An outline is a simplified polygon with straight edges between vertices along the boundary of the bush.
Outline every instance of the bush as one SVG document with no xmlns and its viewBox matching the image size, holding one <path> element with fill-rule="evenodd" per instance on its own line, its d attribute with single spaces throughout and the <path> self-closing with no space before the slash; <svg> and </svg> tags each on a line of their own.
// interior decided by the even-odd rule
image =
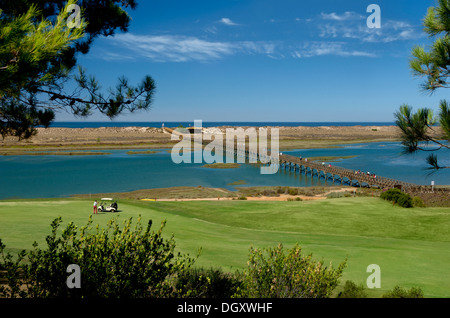
<svg viewBox="0 0 450 318">
<path fill-rule="evenodd" d="M 110 220 L 106 229 L 101 229 L 97 226 L 95 230 L 91 228 L 92 218 L 90 217 L 87 226 L 78 229 L 71 221 L 63 231 L 61 236 L 57 235 L 58 228 L 62 221 L 59 217 L 51 223 L 52 233 L 46 237 L 47 249 L 39 249 L 37 243 L 33 244 L 34 249 L 29 251 L 22 251 L 16 259 L 9 253 L 5 255 L 4 251 L 5 247 L 0 241 L 0 253 L 2 257 L 2 266 L 7 272 L 8 283 L 0 292 L 0 296 L 7 297 L 17 297 L 60 298 L 81 297 L 85 298 L 98 297 L 111 298 L 124 297 L 128 298 L 145 297 L 167 297 L 172 292 L 167 279 L 185 271 L 193 264 L 194 260 L 175 252 L 175 243 L 172 236 L 168 241 L 161 236 L 165 221 L 157 232 L 150 231 L 152 223 L 150 220 L 145 229 L 141 225 L 139 217 L 137 224 L 132 228 L 132 219 L 125 221 L 121 230 L 116 219 Z M 66 282 L 69 276 L 66 271 L 69 264 L 76 264 L 80 267 L 82 288 L 69 289 Z"/>
<path fill-rule="evenodd" d="M 381 198 L 388 201 L 396 202 L 398 199 L 403 193 L 401 190 L 394 188 L 395 189 L 390 189 L 384 192 L 380 195 L 380 199 Z"/>
<path fill-rule="evenodd" d="M 294 188 L 289 188 L 288 190 L 288 194 L 291 195 L 297 195 L 298 193 L 298 189 Z"/>
<path fill-rule="evenodd" d="M 337 298 L 365 298 L 368 296 L 366 292 L 363 284 L 358 285 L 355 283 L 351 281 L 347 280 L 344 286 L 344 287 L 343 291 L 338 294 Z"/>
<path fill-rule="evenodd" d="M 301 248 L 297 245 L 291 249 L 285 250 L 281 244 L 272 249 L 250 249 L 250 255 L 247 268 L 243 273 L 243 288 L 238 296 L 243 297 L 270 298 L 322 298 L 329 297 L 337 285 L 339 280 L 346 265 L 346 261 L 340 264 L 336 270 L 331 267 L 323 266 L 323 262 L 317 262 L 312 259 L 312 255 L 304 256 L 301 255 Z"/>
<path fill-rule="evenodd" d="M 289 190 L 289 187 L 278 187 L 277 189 L 277 193 L 280 194 L 287 194 Z"/>
<path fill-rule="evenodd" d="M 413 201 L 410 195 L 406 194 L 405 194 L 401 196 L 400 196 L 397 201 L 396 203 L 400 206 L 404 208 L 412 208 L 413 206 Z"/>
<path fill-rule="evenodd" d="M 382 295 L 382 298 L 422 298 L 424 297 L 423 293 L 421 289 L 417 287 L 413 287 L 409 290 L 406 290 L 398 285 L 393 288 L 393 290 L 386 293 Z"/>
<path fill-rule="evenodd" d="M 176 278 L 175 287 L 176 293 L 175 297 L 180 298 L 230 298 L 238 291 L 242 284 L 238 276 L 236 276 L 230 273 L 225 273 L 220 269 L 192 268 L 183 272 Z"/>
<path fill-rule="evenodd" d="M 382 199 L 393 202 L 393 203 L 405 208 L 409 208 L 413 207 L 413 201 L 410 195 L 401 191 L 401 190 L 394 188 L 396 189 L 390 189 L 382 193 L 380 196 Z"/>
<path fill-rule="evenodd" d="M 412 202 L 414 207 L 426 207 L 425 203 L 424 202 L 421 197 L 416 196 L 414 198 L 413 196 Z"/>
<path fill-rule="evenodd" d="M 261 195 L 266 196 L 277 196 L 277 195 L 276 191 L 272 190 L 270 190 L 266 189 L 262 191 Z"/>
</svg>

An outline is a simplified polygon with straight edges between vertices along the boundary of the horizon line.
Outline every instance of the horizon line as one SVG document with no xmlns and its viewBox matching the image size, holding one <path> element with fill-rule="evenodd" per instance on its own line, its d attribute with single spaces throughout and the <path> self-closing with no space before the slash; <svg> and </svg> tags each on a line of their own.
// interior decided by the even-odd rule
<svg viewBox="0 0 450 318">
<path fill-rule="evenodd" d="M 202 122 L 235 123 L 271 123 L 269 122 L 278 123 L 395 123 L 395 121 L 230 121 L 224 120 L 220 121 L 212 120 L 202 120 Z M 56 120 L 52 123 L 79 123 L 83 122 L 92 123 L 128 123 L 126 122 L 133 123 L 158 123 L 165 122 L 169 123 L 176 122 L 192 122 L 189 120 L 174 120 L 166 121 L 162 120 L 156 121 L 126 121 L 128 120 L 122 121 L 75 121 L 66 120 L 56 121 Z"/>
</svg>

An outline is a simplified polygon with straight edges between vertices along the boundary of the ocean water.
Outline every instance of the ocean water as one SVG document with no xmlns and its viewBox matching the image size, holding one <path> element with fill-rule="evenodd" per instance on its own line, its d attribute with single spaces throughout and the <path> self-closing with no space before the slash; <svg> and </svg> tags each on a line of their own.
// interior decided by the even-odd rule
<svg viewBox="0 0 450 318">
<path fill-rule="evenodd" d="M 242 180 L 246 182 L 245 186 L 306 186 L 332 184 L 314 177 L 302 175 L 297 172 L 281 169 L 275 175 L 261 175 L 259 167 L 246 164 L 234 169 L 213 169 L 201 167 L 203 164 L 172 163 L 170 152 L 162 148 L 159 153 L 151 154 L 128 155 L 126 150 L 108 150 L 112 155 L 84 156 L 0 156 L 0 199 L 13 198 L 36 198 L 45 197 L 50 198 L 65 197 L 75 194 L 122 192 L 143 189 L 183 186 L 198 186 L 234 189 L 230 183 Z M 419 153 L 413 156 L 401 154 L 402 148 L 401 143 L 391 142 L 344 145 L 340 148 L 320 149 L 307 149 L 288 151 L 283 153 L 305 157 L 328 156 L 357 156 L 331 164 L 352 169 L 366 171 L 379 175 L 428 186 L 432 180 L 437 184 L 450 184 L 450 168 L 428 176 L 427 165 L 424 160 L 427 154 Z M 447 159 L 440 155 L 441 163 L 450 165 L 447 151 Z"/>
<path fill-rule="evenodd" d="M 240 126 L 244 127 L 249 126 L 261 127 L 270 126 L 283 126 L 288 127 L 305 126 L 309 127 L 330 126 L 353 126 L 357 125 L 366 126 L 389 126 L 396 125 L 392 122 L 202 122 L 203 127 L 234 126 Z M 111 127 L 127 127 L 131 126 L 140 127 L 149 127 L 160 128 L 164 124 L 165 127 L 179 127 L 180 125 L 184 127 L 194 126 L 194 122 L 188 122 L 184 121 L 180 122 L 117 122 L 113 121 L 101 122 L 78 121 L 78 122 L 53 122 L 50 127 L 61 128 L 88 128 Z"/>
</svg>

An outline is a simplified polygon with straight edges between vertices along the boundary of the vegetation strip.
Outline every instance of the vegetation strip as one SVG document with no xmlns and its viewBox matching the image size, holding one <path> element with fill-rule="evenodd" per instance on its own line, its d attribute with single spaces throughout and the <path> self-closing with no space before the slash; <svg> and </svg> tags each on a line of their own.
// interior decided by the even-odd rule
<svg viewBox="0 0 450 318">
<path fill-rule="evenodd" d="M 61 156 L 80 156 L 99 155 L 109 155 L 112 153 L 106 152 L 85 152 L 81 151 L 77 152 L 57 151 L 42 152 L 26 151 L 17 151 L 13 152 L 0 152 L 0 155 L 7 156 L 56 156 L 54 155 Z"/>
</svg>

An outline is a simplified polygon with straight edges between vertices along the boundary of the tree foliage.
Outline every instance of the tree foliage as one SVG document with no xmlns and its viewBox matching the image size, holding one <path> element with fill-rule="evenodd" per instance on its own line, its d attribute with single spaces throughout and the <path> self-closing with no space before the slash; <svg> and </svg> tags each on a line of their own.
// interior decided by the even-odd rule
<svg viewBox="0 0 450 318">
<path fill-rule="evenodd" d="M 314 261 L 311 254 L 306 256 L 302 255 L 302 251 L 301 247 L 297 245 L 290 249 L 284 249 L 283 245 L 279 244 L 276 248 L 262 249 L 251 248 L 247 269 L 243 272 L 243 283 L 242 296 L 246 297 L 267 298 L 321 298 L 330 297 L 332 292 L 338 284 L 338 282 L 346 265 L 346 260 L 340 264 L 335 270 L 331 264 L 327 267 L 321 262 Z"/>
<path fill-rule="evenodd" d="M 132 0 L 80 1 L 71 0 L 67 2 L 60 0 L 49 1 L 29 0 L 6 1 L 0 0 L 1 13 L 0 18 L 0 133 L 3 138 L 16 135 L 19 139 L 31 137 L 35 132 L 35 127 L 39 125 L 46 127 L 54 120 L 55 111 L 65 110 L 77 116 L 89 116 L 96 110 L 112 119 L 122 113 L 150 109 L 156 87 L 154 80 L 147 75 L 138 86 L 132 86 L 125 77 L 119 78 L 118 84 L 104 92 L 100 84 L 93 76 L 89 76 L 77 61 L 78 54 L 87 54 L 94 40 L 99 36 L 112 36 L 117 28 L 126 33 L 131 18 L 124 8 L 136 8 L 136 2 Z M 72 12 L 68 7 L 74 3 L 81 7 L 81 20 L 78 26 L 70 27 L 67 22 Z M 73 89 L 69 90 L 67 84 L 75 84 Z"/>
<path fill-rule="evenodd" d="M 417 46 L 412 49 L 412 58 L 410 64 L 414 76 L 425 77 L 426 79 L 422 86 L 423 90 L 432 92 L 439 88 L 448 87 L 448 78 L 450 74 L 448 67 L 450 60 L 450 1 L 446 0 L 439 0 L 437 6 L 429 8 L 423 21 L 424 31 L 431 37 L 441 36 L 433 42 L 428 52 L 423 46 Z"/>
<path fill-rule="evenodd" d="M 428 51 L 422 46 L 413 47 L 410 65 L 414 76 L 425 78 L 424 82 L 421 86 L 424 91 L 432 93 L 439 88 L 445 88 L 449 87 L 448 79 L 450 75 L 450 0 L 439 0 L 437 6 L 429 8 L 423 22 L 425 32 L 432 38 L 437 37 L 432 44 Z M 412 108 L 408 105 L 402 105 L 399 110 L 395 113 L 396 125 L 401 129 L 402 137 L 402 142 L 405 148 L 405 153 L 413 153 L 417 151 L 435 151 L 443 149 L 448 150 L 450 146 L 448 143 L 450 140 L 450 107 L 449 102 L 445 100 L 441 100 L 439 107 L 440 111 L 436 119 L 432 110 L 428 108 L 422 108 L 413 113 Z M 427 159 L 430 171 L 434 172 L 440 169 L 450 168 L 450 166 L 443 166 L 439 164 L 436 154 L 430 154 Z M 436 130 L 436 124 L 440 126 L 442 133 L 437 135 Z M 430 144 L 436 146 L 432 148 L 424 147 L 423 145 L 429 146 Z"/>
</svg>

